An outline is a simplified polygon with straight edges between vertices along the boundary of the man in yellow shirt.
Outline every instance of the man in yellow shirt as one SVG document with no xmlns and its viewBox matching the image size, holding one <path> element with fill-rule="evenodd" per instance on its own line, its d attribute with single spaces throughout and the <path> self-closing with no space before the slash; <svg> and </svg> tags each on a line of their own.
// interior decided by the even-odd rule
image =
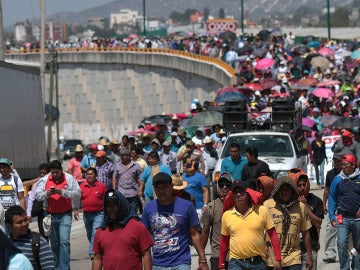
<svg viewBox="0 0 360 270">
<path fill-rule="evenodd" d="M 266 244 L 264 240 L 264 231 L 266 230 L 270 237 L 274 250 L 275 255 L 274 270 L 281 270 L 281 264 L 280 243 L 272 220 L 266 207 L 258 204 L 261 194 L 248 188 L 248 184 L 244 181 L 238 180 L 232 184 L 232 196 L 235 206 L 226 211 L 223 215 L 222 220 L 220 246 L 219 265 L 219 269 L 225 269 L 225 259 L 229 250 L 229 256 L 228 269 L 240 269 L 259 270 L 266 269 L 266 256 L 265 252 L 266 248 Z"/>
<path fill-rule="evenodd" d="M 264 206 L 268 209 L 272 217 L 278 235 L 280 240 L 281 248 L 282 270 L 302 270 L 301 259 L 300 234 L 301 232 L 303 238 L 307 255 L 306 266 L 307 269 L 312 269 L 313 263 L 309 230 L 312 226 L 304 204 L 298 200 L 298 195 L 297 188 L 293 180 L 287 176 L 282 176 L 277 179 L 273 192 L 273 198 L 264 202 Z M 269 260 L 267 260 L 268 269 L 272 269 L 273 263 Z"/>
</svg>

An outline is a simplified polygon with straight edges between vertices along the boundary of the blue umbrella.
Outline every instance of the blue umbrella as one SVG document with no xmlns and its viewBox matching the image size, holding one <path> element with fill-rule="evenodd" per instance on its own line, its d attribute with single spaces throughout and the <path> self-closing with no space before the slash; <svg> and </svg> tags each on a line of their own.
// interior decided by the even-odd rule
<svg viewBox="0 0 360 270">
<path fill-rule="evenodd" d="M 235 92 L 224 92 L 220 94 L 215 98 L 214 102 L 219 103 L 223 103 L 228 100 L 232 100 L 245 99 L 245 100 L 247 99 L 245 95 L 243 93 Z"/>
<path fill-rule="evenodd" d="M 357 51 L 352 52 L 350 56 L 352 59 L 359 60 L 360 58 L 360 50 L 355 50 Z"/>
<path fill-rule="evenodd" d="M 316 41 L 312 41 L 307 44 L 308 47 L 317 48 L 321 45 L 320 42 Z"/>
</svg>

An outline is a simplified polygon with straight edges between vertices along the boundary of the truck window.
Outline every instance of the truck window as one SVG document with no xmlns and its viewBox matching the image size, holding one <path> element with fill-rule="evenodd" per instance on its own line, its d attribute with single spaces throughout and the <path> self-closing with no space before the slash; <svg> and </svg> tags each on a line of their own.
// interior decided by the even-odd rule
<svg viewBox="0 0 360 270">
<path fill-rule="evenodd" d="M 220 158 L 224 158 L 230 155 L 229 152 L 229 146 L 234 142 L 240 144 L 240 150 L 242 155 L 244 155 L 246 148 L 251 147 L 255 147 L 258 149 L 259 157 L 264 156 L 294 157 L 294 151 L 291 140 L 288 136 L 276 135 L 261 135 L 255 134 L 257 135 L 247 135 L 245 136 L 241 135 L 237 136 L 229 137 L 225 145 Z"/>
</svg>

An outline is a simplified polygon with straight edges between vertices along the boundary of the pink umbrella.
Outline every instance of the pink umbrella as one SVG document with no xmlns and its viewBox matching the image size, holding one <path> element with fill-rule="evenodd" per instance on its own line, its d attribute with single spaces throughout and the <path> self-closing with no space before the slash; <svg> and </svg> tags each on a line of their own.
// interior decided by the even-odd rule
<svg viewBox="0 0 360 270">
<path fill-rule="evenodd" d="M 274 60 L 269 58 L 264 58 L 260 60 L 259 60 L 256 65 L 256 69 L 265 69 L 269 68 L 274 64 Z"/>
<path fill-rule="evenodd" d="M 340 85 L 341 83 L 340 81 L 336 80 L 325 80 L 321 81 L 317 86 L 320 87 L 325 87 L 335 85 Z"/>
<path fill-rule="evenodd" d="M 335 54 L 335 53 L 332 49 L 327 47 L 322 47 L 324 48 L 319 49 L 318 53 L 323 56 L 331 56 Z"/>
<path fill-rule="evenodd" d="M 258 90 L 261 91 L 265 88 L 259 83 L 250 83 L 243 85 L 253 90 L 254 91 Z"/>
<path fill-rule="evenodd" d="M 306 117 L 302 118 L 302 125 L 312 128 L 313 127 L 315 123 L 312 119 L 308 118 L 304 118 Z"/>
<path fill-rule="evenodd" d="M 128 132 L 128 135 L 137 136 L 142 136 L 146 133 L 147 134 L 154 135 L 156 132 L 143 129 L 144 128 L 142 128 L 132 131 Z"/>
<path fill-rule="evenodd" d="M 319 97 L 326 98 L 333 97 L 335 95 L 333 91 L 331 89 L 327 88 L 319 88 L 315 89 L 312 93 L 314 96 Z"/>
</svg>

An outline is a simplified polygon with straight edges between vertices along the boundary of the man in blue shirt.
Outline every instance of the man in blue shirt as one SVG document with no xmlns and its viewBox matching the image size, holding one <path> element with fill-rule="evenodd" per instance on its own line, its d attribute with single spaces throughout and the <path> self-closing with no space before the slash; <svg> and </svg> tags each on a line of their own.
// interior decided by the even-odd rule
<svg viewBox="0 0 360 270">
<path fill-rule="evenodd" d="M 337 227 L 338 247 L 338 251 L 340 266 L 340 270 L 345 270 L 350 269 L 349 251 L 349 234 L 352 233 L 353 245 L 355 247 L 360 247 L 360 190 L 360 172 L 356 164 L 357 164 L 356 157 L 350 154 L 346 154 L 342 159 L 343 170 L 332 181 L 329 192 L 328 205 L 329 218 L 332 226 Z M 352 265 L 351 269 L 360 269 L 360 255 L 352 257 Z"/>
<path fill-rule="evenodd" d="M 153 270 L 174 269 L 182 269 L 191 270 L 191 256 L 189 244 L 191 240 L 199 256 L 199 265 L 198 269 L 205 270 L 209 269 L 206 258 L 204 248 L 200 240 L 200 235 L 197 229 L 199 222 L 195 209 L 191 202 L 174 196 L 173 191 L 172 177 L 165 173 L 161 172 L 154 176 L 153 181 L 153 187 L 158 199 L 148 202 L 145 206 L 141 221 L 148 229 L 154 239 L 153 254 Z"/>
<path fill-rule="evenodd" d="M 220 173 L 227 172 L 232 176 L 234 180 L 241 180 L 242 172 L 244 167 L 248 162 L 248 160 L 240 155 L 240 148 L 239 144 L 233 142 L 230 146 L 230 156 L 225 158 L 222 162 L 221 166 L 221 170 Z"/>
</svg>

